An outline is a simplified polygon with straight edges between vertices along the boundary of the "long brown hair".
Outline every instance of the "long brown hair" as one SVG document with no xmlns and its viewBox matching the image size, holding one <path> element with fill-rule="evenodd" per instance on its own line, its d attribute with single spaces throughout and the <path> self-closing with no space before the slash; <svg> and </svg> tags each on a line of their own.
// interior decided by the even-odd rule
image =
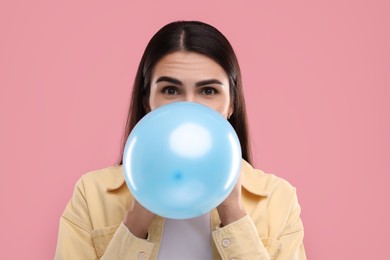
<svg viewBox="0 0 390 260">
<path fill-rule="evenodd" d="M 239 138 L 242 151 L 242 158 L 251 163 L 251 156 L 249 136 L 244 96 L 242 86 L 241 74 L 237 58 L 230 43 L 222 33 L 212 26 L 198 21 L 178 21 L 166 25 L 157 32 L 152 38 L 148 44 L 141 59 L 136 75 L 133 87 L 130 105 L 128 112 L 125 129 L 122 139 L 122 143 L 120 155 L 118 162 L 122 165 L 122 158 L 126 141 L 132 130 L 138 122 L 148 111 L 148 102 L 150 91 L 150 83 L 152 71 L 155 64 L 163 57 L 168 54 L 179 51 L 193 52 L 205 55 L 217 62 L 225 71 L 229 78 L 230 99 L 233 105 L 233 113 L 228 120 L 235 130 Z"/>
</svg>

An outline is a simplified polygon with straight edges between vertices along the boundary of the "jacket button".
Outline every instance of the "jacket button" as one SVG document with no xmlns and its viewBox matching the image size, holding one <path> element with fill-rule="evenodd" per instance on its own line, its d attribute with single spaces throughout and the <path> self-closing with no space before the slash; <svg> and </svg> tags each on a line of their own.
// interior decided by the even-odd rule
<svg viewBox="0 0 390 260">
<path fill-rule="evenodd" d="M 230 240 L 228 239 L 223 239 L 222 242 L 222 246 L 226 248 L 227 247 L 230 245 Z"/>
<path fill-rule="evenodd" d="M 144 260 L 145 258 L 145 252 L 140 252 L 138 255 L 138 259 L 140 260 Z"/>
</svg>

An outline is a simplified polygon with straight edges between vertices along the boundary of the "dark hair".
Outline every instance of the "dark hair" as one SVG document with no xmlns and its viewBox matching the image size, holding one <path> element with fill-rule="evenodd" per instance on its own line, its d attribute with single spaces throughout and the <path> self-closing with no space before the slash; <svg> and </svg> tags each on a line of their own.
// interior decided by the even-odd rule
<svg viewBox="0 0 390 260">
<path fill-rule="evenodd" d="M 133 87 L 130 105 L 128 112 L 119 161 L 121 165 L 125 144 L 130 133 L 139 120 L 149 111 L 149 105 L 148 101 L 150 93 L 151 75 L 155 64 L 165 55 L 179 51 L 192 52 L 205 55 L 217 62 L 225 71 L 229 78 L 230 99 L 233 105 L 233 113 L 228 120 L 236 131 L 240 141 L 242 152 L 242 158 L 251 163 L 251 156 L 249 136 L 244 96 L 242 86 L 241 73 L 237 59 L 232 47 L 229 42 L 222 33 L 212 26 L 198 21 L 178 21 L 166 25 L 157 32 L 152 38 L 148 44 L 141 59 L 136 75 Z"/>
</svg>

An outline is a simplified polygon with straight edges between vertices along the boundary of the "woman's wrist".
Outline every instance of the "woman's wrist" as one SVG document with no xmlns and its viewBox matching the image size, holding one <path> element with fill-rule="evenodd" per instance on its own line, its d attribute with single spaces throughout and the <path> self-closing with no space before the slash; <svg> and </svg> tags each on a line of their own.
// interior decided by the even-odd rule
<svg viewBox="0 0 390 260">
<path fill-rule="evenodd" d="M 222 226 L 226 226 L 242 218 L 246 215 L 246 212 L 242 207 L 238 206 L 226 206 L 220 205 L 217 209 L 221 222 Z"/>
<path fill-rule="evenodd" d="M 129 230 L 133 235 L 141 239 L 146 239 L 147 237 L 148 231 L 148 227 L 144 226 L 139 224 L 137 220 L 131 217 L 127 218 L 127 216 L 123 221 L 124 224 Z"/>
<path fill-rule="evenodd" d="M 148 230 L 153 218 L 154 214 L 144 208 L 136 201 L 135 200 L 133 207 L 127 211 L 127 213 L 123 221 L 125 225 L 133 235 L 137 237 L 142 239 L 146 239 L 148 234 Z"/>
</svg>

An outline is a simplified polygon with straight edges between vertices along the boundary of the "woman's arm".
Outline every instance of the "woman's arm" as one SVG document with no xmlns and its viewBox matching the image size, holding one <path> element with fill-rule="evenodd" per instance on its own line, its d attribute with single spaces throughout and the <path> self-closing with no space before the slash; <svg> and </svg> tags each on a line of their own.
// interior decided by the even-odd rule
<svg viewBox="0 0 390 260">
<path fill-rule="evenodd" d="M 242 218 L 246 215 L 246 213 L 241 203 L 241 178 L 239 178 L 232 191 L 229 195 L 217 208 L 218 213 L 222 223 L 222 226 L 226 226 Z"/>
<path fill-rule="evenodd" d="M 296 194 L 296 189 L 288 185 L 278 185 L 276 189 L 272 191 L 267 199 L 271 201 L 268 205 L 268 209 L 262 208 L 257 209 L 263 212 L 256 212 L 256 216 L 263 215 L 258 221 L 268 221 L 267 224 L 272 231 L 268 236 L 260 239 L 258 231 L 259 225 L 252 220 L 250 216 L 245 213 L 240 201 L 241 195 L 241 185 L 240 180 L 227 199 L 217 208 L 221 221 L 221 227 L 214 231 L 212 235 L 219 253 L 223 259 L 277 259 L 302 260 L 306 259 L 303 243 L 303 225 L 299 215 L 301 211 Z M 267 215 L 266 210 L 274 211 L 271 215 L 277 214 L 277 219 L 270 219 Z M 276 234 L 275 230 L 280 230 L 281 233 Z"/>
<path fill-rule="evenodd" d="M 149 211 L 142 206 L 142 205 L 137 202 L 139 201 L 134 200 L 134 202 L 132 206 L 127 212 L 126 216 L 123 222 L 124 222 L 125 225 L 133 235 L 141 239 L 145 239 L 147 238 L 148 230 L 154 216 L 154 214 Z"/>
<path fill-rule="evenodd" d="M 60 220 L 58 239 L 54 260 L 83 259 L 87 260 L 92 259 L 108 259 L 112 260 L 121 259 L 139 259 L 140 255 L 145 259 L 149 259 L 154 246 L 154 244 L 138 237 L 143 235 L 137 232 L 145 229 L 150 223 L 150 213 L 146 214 L 136 203 L 128 211 L 127 216 L 123 222 L 117 225 L 96 230 L 93 227 L 88 207 L 84 186 L 82 177 L 77 183 L 73 195 L 66 208 Z M 128 219 L 138 220 L 139 227 L 127 222 Z M 133 234 L 125 224 L 125 221 L 129 226 L 135 234 Z M 110 214 L 110 212 L 102 212 L 102 214 Z M 139 220 L 139 215 L 143 219 Z M 128 217 L 133 215 L 135 218 Z"/>
<path fill-rule="evenodd" d="M 230 195 L 217 207 L 218 214 L 221 220 L 221 227 L 212 232 L 213 240 L 222 259 L 253 259 L 266 260 L 270 259 L 267 251 L 260 239 L 255 226 L 252 221 L 243 208 L 241 201 L 241 177 L 239 179 Z"/>
<path fill-rule="evenodd" d="M 306 256 L 303 242 L 304 234 L 304 230 L 302 221 L 300 217 L 301 210 L 296 193 L 296 192 L 294 187 L 293 193 L 290 197 L 290 208 L 289 213 L 286 219 L 286 224 L 283 230 L 282 234 L 278 240 L 270 241 L 271 259 L 276 259 L 280 260 L 284 259 L 295 260 L 305 260 Z M 276 243 L 273 246 L 272 243 Z"/>
</svg>

